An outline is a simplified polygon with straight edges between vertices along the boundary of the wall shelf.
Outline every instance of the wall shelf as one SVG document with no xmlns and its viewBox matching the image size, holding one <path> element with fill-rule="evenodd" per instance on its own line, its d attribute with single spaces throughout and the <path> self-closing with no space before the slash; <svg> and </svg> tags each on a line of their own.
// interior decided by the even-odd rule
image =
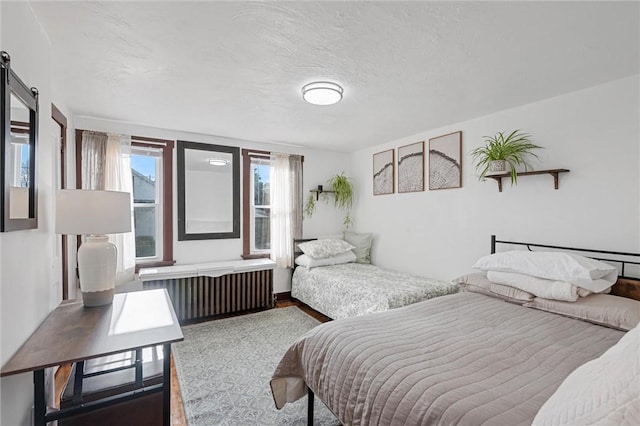
<svg viewBox="0 0 640 426">
<path fill-rule="evenodd" d="M 315 193 L 316 195 L 316 201 L 320 200 L 319 199 L 320 194 L 325 193 L 333 193 L 336 191 L 330 190 L 324 190 L 322 185 L 318 185 L 317 189 L 313 189 L 309 191 L 312 193 Z"/>
<path fill-rule="evenodd" d="M 534 175 L 549 174 L 553 177 L 554 181 L 554 188 L 557 190 L 559 186 L 559 180 L 558 178 L 560 173 L 565 173 L 571 171 L 567 169 L 552 169 L 548 170 L 531 171 L 523 172 L 518 172 L 517 177 Z M 485 177 L 497 180 L 499 192 L 502 192 L 502 178 L 510 178 L 510 173 L 500 173 L 502 174 L 489 175 Z"/>
</svg>

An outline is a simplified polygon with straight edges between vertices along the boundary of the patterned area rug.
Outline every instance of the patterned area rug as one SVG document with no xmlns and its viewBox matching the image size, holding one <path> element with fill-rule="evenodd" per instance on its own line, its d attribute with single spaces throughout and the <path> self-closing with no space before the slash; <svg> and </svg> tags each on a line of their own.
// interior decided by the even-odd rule
<svg viewBox="0 0 640 426">
<path fill-rule="evenodd" d="M 300 336 L 320 323 L 295 307 L 288 307 L 182 327 L 185 341 L 172 345 L 187 421 L 190 426 L 231 425 L 306 425 L 307 399 L 303 398 L 295 403 L 286 405 L 281 411 L 276 409 L 270 390 L 269 381 L 278 363 L 288 347 Z M 339 425 L 339 420 L 315 397 L 315 425 Z"/>
</svg>

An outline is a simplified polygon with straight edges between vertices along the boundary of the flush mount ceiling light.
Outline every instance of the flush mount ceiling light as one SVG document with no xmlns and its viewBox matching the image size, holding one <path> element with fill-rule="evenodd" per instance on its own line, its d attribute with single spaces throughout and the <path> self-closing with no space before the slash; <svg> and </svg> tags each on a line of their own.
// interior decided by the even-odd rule
<svg viewBox="0 0 640 426">
<path fill-rule="evenodd" d="M 209 164 L 215 166 L 224 166 L 228 164 L 228 160 L 220 158 L 212 158 L 208 159 Z"/>
<path fill-rule="evenodd" d="M 331 105 L 337 103 L 342 99 L 343 89 L 340 85 L 330 82 L 320 81 L 322 82 L 312 82 L 302 87 L 302 91 L 303 99 L 308 102 L 315 105 Z"/>
</svg>

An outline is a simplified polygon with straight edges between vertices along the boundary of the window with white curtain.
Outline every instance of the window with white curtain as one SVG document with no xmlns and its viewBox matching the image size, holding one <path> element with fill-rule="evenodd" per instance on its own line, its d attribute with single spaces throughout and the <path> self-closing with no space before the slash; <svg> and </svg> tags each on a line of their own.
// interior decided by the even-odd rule
<svg viewBox="0 0 640 426">
<path fill-rule="evenodd" d="M 302 233 L 302 165 L 303 157 L 296 155 L 249 150 L 244 149 L 242 153 L 243 157 L 243 258 L 272 257 L 280 267 L 291 266 L 292 248 L 293 238 L 300 238 Z"/>
</svg>

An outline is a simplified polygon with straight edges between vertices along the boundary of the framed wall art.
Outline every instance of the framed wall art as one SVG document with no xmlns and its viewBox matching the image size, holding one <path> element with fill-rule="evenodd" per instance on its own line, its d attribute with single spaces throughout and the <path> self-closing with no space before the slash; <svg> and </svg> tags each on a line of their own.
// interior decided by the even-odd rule
<svg viewBox="0 0 640 426">
<path fill-rule="evenodd" d="M 461 162 L 462 158 L 461 143 L 461 137 L 462 131 L 456 132 L 433 138 L 429 140 L 429 189 L 433 190 L 455 188 L 461 188 Z"/>
<path fill-rule="evenodd" d="M 389 150 L 373 154 L 373 195 L 393 194 L 394 190 L 394 149 Z"/>
<path fill-rule="evenodd" d="M 424 141 L 404 146 L 398 148 L 398 193 L 424 191 Z"/>
</svg>

